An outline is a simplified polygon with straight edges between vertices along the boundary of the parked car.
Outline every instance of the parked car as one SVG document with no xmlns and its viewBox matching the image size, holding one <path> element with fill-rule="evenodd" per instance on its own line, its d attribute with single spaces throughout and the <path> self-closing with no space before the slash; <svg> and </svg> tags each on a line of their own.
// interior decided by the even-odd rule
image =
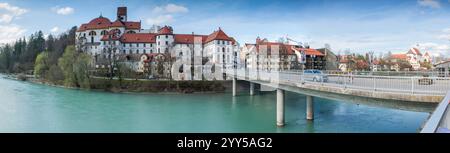
<svg viewBox="0 0 450 153">
<path fill-rule="evenodd" d="M 429 76 L 427 75 L 422 76 L 425 78 L 422 78 L 418 79 L 418 84 L 421 85 L 432 85 L 433 83 L 433 79 L 427 78 Z"/>
<path fill-rule="evenodd" d="M 320 70 L 316 70 L 312 69 L 314 70 L 304 70 L 303 72 L 303 76 L 305 81 L 322 82 L 327 82 L 328 80 L 328 76 L 321 71 Z"/>
</svg>

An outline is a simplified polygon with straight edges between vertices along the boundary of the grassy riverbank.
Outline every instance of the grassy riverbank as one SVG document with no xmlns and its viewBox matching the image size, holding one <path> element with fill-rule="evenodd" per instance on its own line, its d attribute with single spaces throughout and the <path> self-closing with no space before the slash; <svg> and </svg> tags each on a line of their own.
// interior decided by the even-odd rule
<svg viewBox="0 0 450 153">
<path fill-rule="evenodd" d="M 113 92 L 177 92 L 182 93 L 205 92 L 225 92 L 226 88 L 224 84 L 228 81 L 187 81 L 153 80 L 121 80 L 121 81 L 113 79 L 112 80 L 108 79 L 98 78 L 91 78 L 91 89 L 100 89 Z"/>
<path fill-rule="evenodd" d="M 90 88 L 87 90 L 98 90 L 112 92 L 121 92 L 158 93 L 164 92 L 171 93 L 198 93 L 225 92 L 230 81 L 185 81 L 163 80 L 144 80 L 126 79 L 122 80 L 94 77 L 96 78 L 90 78 Z M 16 74 L 3 74 L 4 78 L 17 80 L 22 81 L 27 81 L 35 83 L 53 86 L 68 88 L 73 88 L 84 89 L 86 88 L 64 86 L 62 81 L 58 82 L 53 82 L 46 80 L 36 78 L 32 75 Z"/>
</svg>

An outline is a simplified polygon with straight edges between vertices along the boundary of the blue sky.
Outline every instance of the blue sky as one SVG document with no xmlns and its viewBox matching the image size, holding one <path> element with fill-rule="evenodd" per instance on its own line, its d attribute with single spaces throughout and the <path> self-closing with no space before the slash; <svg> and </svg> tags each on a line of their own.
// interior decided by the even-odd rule
<svg viewBox="0 0 450 153">
<path fill-rule="evenodd" d="M 180 1 L 164 0 L 160 1 L 142 0 L 90 0 L 0 0 L 0 43 L 5 43 L 30 34 L 38 30 L 48 33 L 58 34 L 73 26 L 88 22 L 101 14 L 113 20 L 118 6 L 128 6 L 128 20 L 142 21 L 143 28 L 149 28 L 152 24 L 169 25 L 174 26 L 174 33 L 191 33 L 208 34 L 220 27 L 230 36 L 234 37 L 241 43 L 254 43 L 257 36 L 275 41 L 280 37 L 287 35 L 296 40 L 309 43 L 312 47 L 323 47 L 325 43 L 329 43 L 334 51 L 343 53 L 347 50 L 360 53 L 368 51 L 383 52 L 403 52 L 419 43 L 419 48 L 438 54 L 450 55 L 450 0 L 307 0 L 285 1 L 250 0 L 210 0 Z"/>
</svg>

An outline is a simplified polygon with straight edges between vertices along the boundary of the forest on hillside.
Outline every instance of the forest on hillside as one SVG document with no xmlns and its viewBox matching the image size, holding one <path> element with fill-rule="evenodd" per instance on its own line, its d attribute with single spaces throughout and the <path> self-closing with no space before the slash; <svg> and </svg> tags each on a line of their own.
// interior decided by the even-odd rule
<svg viewBox="0 0 450 153">
<path fill-rule="evenodd" d="M 45 39 L 44 34 L 41 30 L 27 37 L 21 38 L 12 43 L 6 44 L 0 47 L 0 72 L 5 73 L 25 73 L 30 74 L 33 72 L 36 58 L 40 53 L 44 52 L 48 52 L 48 65 L 56 65 L 59 58 L 63 55 L 64 51 L 67 46 L 75 44 L 75 33 L 77 28 L 76 26 L 65 32 L 58 35 L 59 36 L 49 35 Z"/>
</svg>

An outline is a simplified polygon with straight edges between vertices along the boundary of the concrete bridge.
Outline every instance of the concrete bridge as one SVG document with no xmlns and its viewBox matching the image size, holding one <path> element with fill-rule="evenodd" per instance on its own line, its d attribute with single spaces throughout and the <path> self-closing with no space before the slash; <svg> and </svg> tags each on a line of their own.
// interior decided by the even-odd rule
<svg viewBox="0 0 450 153">
<path fill-rule="evenodd" d="M 250 95 L 256 94 L 255 89 L 256 85 L 269 87 L 276 91 L 277 95 L 277 126 L 284 126 L 284 99 L 285 91 L 289 91 L 306 95 L 306 120 L 314 120 L 314 97 L 318 97 L 330 99 L 343 99 L 361 102 L 368 104 L 377 103 L 381 101 L 389 101 L 393 103 L 382 103 L 391 107 L 397 108 L 394 102 L 398 102 L 420 104 L 439 104 L 450 89 L 450 77 L 432 77 L 410 76 L 387 76 L 365 75 L 341 74 L 327 74 L 329 73 L 315 74 L 304 73 L 301 71 L 271 71 L 240 69 L 228 69 L 227 76 L 233 78 L 233 96 L 237 96 L 236 87 L 237 80 L 242 80 L 250 82 Z"/>
</svg>

